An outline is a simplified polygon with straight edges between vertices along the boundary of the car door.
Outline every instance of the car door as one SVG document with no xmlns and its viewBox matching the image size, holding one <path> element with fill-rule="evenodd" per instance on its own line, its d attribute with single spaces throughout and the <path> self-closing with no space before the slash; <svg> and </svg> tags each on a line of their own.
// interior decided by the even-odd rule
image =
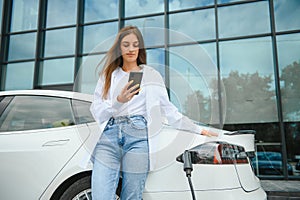
<svg viewBox="0 0 300 200">
<path fill-rule="evenodd" d="M 2 108 L 2 113 L 0 117 L 0 161 L 1 159 L 0 170 L 1 183 L 0 192 L 0 199 L 8 199 L 12 200 L 25 199 L 38 199 L 55 177 L 68 161 L 80 147 L 84 139 L 88 136 L 89 132 L 82 131 L 89 129 L 79 126 L 75 126 L 75 120 L 73 116 L 72 108 L 70 99 L 42 96 L 16 96 L 14 97 L 6 97 L 1 101 L 4 105 L 0 106 Z"/>
</svg>

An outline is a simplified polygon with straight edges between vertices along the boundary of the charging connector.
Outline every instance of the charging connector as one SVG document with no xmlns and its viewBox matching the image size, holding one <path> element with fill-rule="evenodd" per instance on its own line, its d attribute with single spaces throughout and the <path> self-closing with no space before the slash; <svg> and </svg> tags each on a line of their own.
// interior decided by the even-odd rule
<svg viewBox="0 0 300 200">
<path fill-rule="evenodd" d="M 183 162 L 184 163 L 183 168 L 186 174 L 186 176 L 188 179 L 189 184 L 191 191 L 193 200 L 197 200 L 196 199 L 194 192 L 194 189 L 192 183 L 191 177 L 191 173 L 193 170 L 192 162 L 191 157 L 191 152 L 187 150 L 186 149 L 182 156 Z"/>
<path fill-rule="evenodd" d="M 191 177 L 191 173 L 193 170 L 193 168 L 191 160 L 191 155 L 189 151 L 187 150 L 186 149 L 183 155 L 183 163 L 184 163 L 183 167 L 187 177 Z"/>
</svg>

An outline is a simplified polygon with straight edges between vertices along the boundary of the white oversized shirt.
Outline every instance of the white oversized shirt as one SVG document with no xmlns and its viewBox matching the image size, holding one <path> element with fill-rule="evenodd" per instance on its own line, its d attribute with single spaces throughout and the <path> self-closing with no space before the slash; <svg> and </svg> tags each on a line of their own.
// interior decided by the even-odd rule
<svg viewBox="0 0 300 200">
<path fill-rule="evenodd" d="M 95 90 L 93 102 L 90 109 L 96 121 L 99 123 L 102 130 L 109 119 L 114 116 L 118 116 L 125 113 L 131 114 L 140 114 L 144 115 L 148 123 L 149 157 L 150 155 L 150 170 L 154 168 L 155 158 L 155 145 L 152 140 L 160 131 L 162 127 L 162 123 L 163 119 L 167 119 L 167 123 L 175 128 L 182 130 L 185 130 L 200 134 L 203 128 L 195 124 L 188 118 L 181 114 L 175 106 L 170 102 L 162 76 L 156 70 L 149 66 L 145 65 L 141 65 L 143 72 L 143 76 L 141 86 L 141 96 L 132 99 L 136 104 L 125 105 L 117 101 L 117 97 L 128 80 L 121 68 L 122 67 L 117 68 L 112 74 L 111 81 L 111 86 L 106 100 L 102 98 L 102 91 L 104 84 L 104 78 L 100 77 Z M 134 110 L 130 109 L 134 107 Z M 133 112 L 128 112 L 130 110 Z"/>
</svg>

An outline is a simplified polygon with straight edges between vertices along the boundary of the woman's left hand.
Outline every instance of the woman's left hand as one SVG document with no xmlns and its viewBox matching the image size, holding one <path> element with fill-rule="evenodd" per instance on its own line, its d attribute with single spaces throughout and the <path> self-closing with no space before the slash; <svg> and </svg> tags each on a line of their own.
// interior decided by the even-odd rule
<svg viewBox="0 0 300 200">
<path fill-rule="evenodd" d="M 202 130 L 200 134 L 203 135 L 210 137 L 214 136 L 212 137 L 218 137 L 218 133 L 213 132 L 209 130 Z"/>
</svg>

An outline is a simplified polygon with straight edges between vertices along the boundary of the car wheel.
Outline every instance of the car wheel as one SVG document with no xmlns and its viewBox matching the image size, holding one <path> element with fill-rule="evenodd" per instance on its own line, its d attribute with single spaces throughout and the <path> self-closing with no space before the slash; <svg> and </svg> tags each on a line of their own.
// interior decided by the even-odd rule
<svg viewBox="0 0 300 200">
<path fill-rule="evenodd" d="M 90 200 L 92 199 L 91 192 L 91 176 L 86 176 L 84 177 L 79 179 L 70 185 L 66 190 L 61 196 L 59 199 L 60 200 Z M 116 200 L 120 200 L 120 196 L 119 198 L 120 192 L 120 188 L 118 188 L 116 194 Z"/>
</svg>

